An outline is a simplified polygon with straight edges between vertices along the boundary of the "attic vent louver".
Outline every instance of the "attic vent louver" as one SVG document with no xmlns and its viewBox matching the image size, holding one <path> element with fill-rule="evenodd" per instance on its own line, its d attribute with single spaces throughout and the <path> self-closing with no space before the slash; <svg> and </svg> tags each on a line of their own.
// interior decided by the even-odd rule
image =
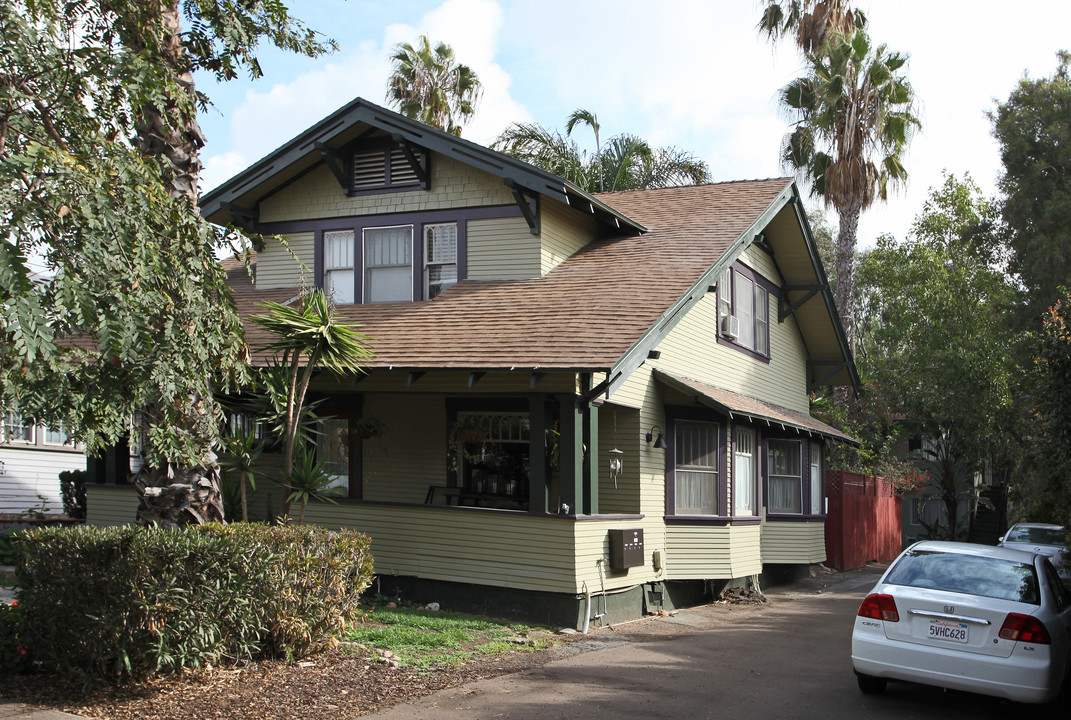
<svg viewBox="0 0 1071 720">
<path fill-rule="evenodd" d="M 404 149 L 396 146 L 387 148 L 381 145 L 372 149 L 364 149 L 353 152 L 352 173 L 352 191 L 365 191 L 388 188 L 416 186 L 422 184 L 421 176 L 410 161 Z M 420 149 L 410 146 L 416 163 L 421 166 L 426 162 L 423 153 Z"/>
<path fill-rule="evenodd" d="M 382 150 L 368 152 L 358 152 L 354 154 L 353 165 L 353 188 L 381 187 L 387 183 L 385 163 L 385 157 Z"/>
</svg>

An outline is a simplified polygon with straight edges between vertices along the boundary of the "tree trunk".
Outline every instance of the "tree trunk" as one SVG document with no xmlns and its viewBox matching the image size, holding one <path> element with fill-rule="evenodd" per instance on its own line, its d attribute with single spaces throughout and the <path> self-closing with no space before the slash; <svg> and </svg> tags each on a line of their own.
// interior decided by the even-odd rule
<svg viewBox="0 0 1071 720">
<path fill-rule="evenodd" d="M 121 18 L 132 38 L 127 43 L 132 50 L 157 49 L 159 62 L 172 71 L 182 95 L 168 98 L 162 106 L 150 103 L 139 108 L 140 116 L 135 124 L 134 146 L 143 156 L 157 160 L 162 168 L 164 183 L 173 199 L 187 199 L 191 212 L 197 213 L 198 183 L 201 164 L 199 155 L 204 139 L 196 119 L 196 99 L 193 80 L 182 41 L 179 0 L 158 0 L 159 7 L 144 7 L 145 16 Z M 169 461 L 161 468 L 150 468 L 139 473 L 137 485 L 141 493 L 137 517 L 139 523 L 172 526 L 224 521 L 220 468 L 210 438 L 205 438 L 201 467 L 179 468 Z M 205 414 L 213 412 L 214 400 L 207 391 L 196 406 Z M 150 42 L 149 33 L 157 33 L 156 16 L 164 31 L 159 43 Z M 200 425 L 196 418 L 189 418 L 190 431 L 197 433 Z"/>
<path fill-rule="evenodd" d="M 856 343 L 855 300 L 855 281 L 854 277 L 856 254 L 858 225 L 861 212 L 861 203 L 854 202 L 839 212 L 839 230 L 836 249 L 836 274 L 835 303 L 845 334 L 850 355 L 854 358 Z M 839 386 L 834 389 L 834 405 L 847 413 L 848 419 L 855 419 L 858 415 L 858 399 L 851 388 L 847 386 Z"/>
</svg>

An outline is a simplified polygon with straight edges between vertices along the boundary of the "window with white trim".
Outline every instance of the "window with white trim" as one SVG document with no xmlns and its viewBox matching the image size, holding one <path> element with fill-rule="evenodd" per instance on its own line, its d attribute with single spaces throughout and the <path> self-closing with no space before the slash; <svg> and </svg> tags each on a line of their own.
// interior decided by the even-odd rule
<svg viewBox="0 0 1071 720">
<path fill-rule="evenodd" d="M 811 441 L 809 445 L 810 487 L 810 498 L 811 502 L 810 509 L 811 514 L 816 515 L 825 514 L 824 495 L 824 476 L 822 470 L 822 443 Z"/>
<path fill-rule="evenodd" d="M 457 263 L 457 223 L 444 223 L 424 226 L 424 298 L 429 300 L 434 298 L 458 281 Z"/>
<path fill-rule="evenodd" d="M 674 427 L 674 513 L 681 515 L 717 515 L 717 495 L 719 484 L 719 453 L 718 449 L 719 425 L 711 422 L 676 420 Z"/>
<path fill-rule="evenodd" d="M 333 231 L 324 233 L 324 290 L 330 301 L 335 304 L 352 304 L 354 300 L 355 277 L 354 268 L 354 231 Z"/>
<path fill-rule="evenodd" d="M 391 227 L 367 228 L 363 229 L 363 252 L 364 266 L 363 303 L 413 301 L 413 272 L 412 255 L 413 225 Z"/>
<path fill-rule="evenodd" d="M 733 499 L 733 514 L 739 516 L 752 516 L 757 515 L 757 468 L 756 435 L 754 428 L 736 426 L 734 430 Z"/>
<path fill-rule="evenodd" d="M 769 356 L 769 291 L 756 279 L 747 274 L 736 269 L 731 269 L 723 272 L 718 281 L 718 332 L 721 337 L 739 346 L 763 356 Z"/>
<path fill-rule="evenodd" d="M 24 420 L 21 414 L 10 412 L 4 415 L 2 430 L 2 440 L 5 442 L 18 442 L 31 444 L 35 443 L 35 426 L 32 420 Z"/>
<path fill-rule="evenodd" d="M 65 424 L 61 422 L 58 428 L 44 428 L 44 444 L 48 445 L 63 446 L 74 446 L 75 444 L 71 433 L 66 429 Z"/>
<path fill-rule="evenodd" d="M 767 443 L 767 460 L 769 493 L 768 509 L 771 514 L 802 514 L 803 508 L 801 453 L 801 442 L 797 440 L 769 439 Z"/>
</svg>

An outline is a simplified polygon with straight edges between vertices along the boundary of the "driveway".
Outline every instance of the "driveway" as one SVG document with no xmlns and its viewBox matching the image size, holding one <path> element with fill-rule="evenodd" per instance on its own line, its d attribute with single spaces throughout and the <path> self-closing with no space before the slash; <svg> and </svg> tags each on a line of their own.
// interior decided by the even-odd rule
<svg viewBox="0 0 1071 720">
<path fill-rule="evenodd" d="M 752 718 L 823 718 L 852 716 L 874 718 L 1006 718 L 1034 712 L 1032 708 L 976 696 L 904 684 L 892 684 L 884 697 L 863 696 L 857 689 L 850 662 L 850 634 L 858 604 L 880 574 L 880 568 L 867 569 L 811 580 L 770 592 L 768 605 L 712 605 L 682 611 L 673 617 L 647 620 L 600 630 L 571 650 L 571 655 L 530 670 L 450 689 L 369 717 L 412 720 L 438 720 L 583 718 L 589 720 L 628 718 L 722 718 L 735 715 Z"/>
</svg>

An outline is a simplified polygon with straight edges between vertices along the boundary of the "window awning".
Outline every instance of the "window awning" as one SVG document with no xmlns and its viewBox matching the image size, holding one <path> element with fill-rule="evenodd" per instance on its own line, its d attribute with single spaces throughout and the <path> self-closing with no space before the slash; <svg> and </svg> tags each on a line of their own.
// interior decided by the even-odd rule
<svg viewBox="0 0 1071 720">
<path fill-rule="evenodd" d="M 859 446 L 858 440 L 827 424 L 815 419 L 808 415 L 698 381 L 675 375 L 656 369 L 654 373 L 656 379 L 669 387 L 694 398 L 696 402 L 728 415 L 730 419 L 741 417 L 754 422 L 794 429 L 798 432 Z"/>
</svg>

